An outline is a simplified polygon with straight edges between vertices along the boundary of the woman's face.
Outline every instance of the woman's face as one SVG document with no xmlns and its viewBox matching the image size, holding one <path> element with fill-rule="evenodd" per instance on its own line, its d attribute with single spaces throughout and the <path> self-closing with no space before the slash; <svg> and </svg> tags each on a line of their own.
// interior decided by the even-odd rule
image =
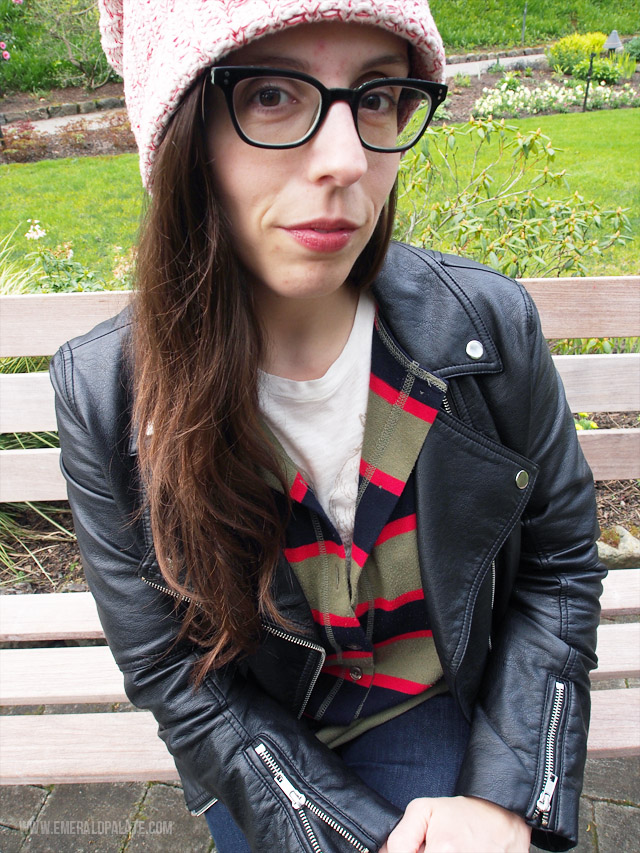
<svg viewBox="0 0 640 853">
<path fill-rule="evenodd" d="M 246 144 L 235 132 L 222 93 L 214 86 L 208 109 L 209 154 L 218 192 L 231 224 L 233 243 L 239 259 L 252 275 L 259 292 L 295 299 L 318 297 L 336 292 L 345 282 L 352 267 L 371 235 L 395 180 L 400 154 L 371 152 L 363 148 L 355 127 L 350 107 L 345 101 L 333 104 L 317 134 L 302 146 L 284 150 L 262 149 Z M 381 29 L 357 24 L 321 23 L 296 27 L 261 39 L 233 53 L 224 64 L 262 66 L 307 72 L 328 87 L 354 87 L 370 79 L 408 75 L 407 42 Z"/>
</svg>

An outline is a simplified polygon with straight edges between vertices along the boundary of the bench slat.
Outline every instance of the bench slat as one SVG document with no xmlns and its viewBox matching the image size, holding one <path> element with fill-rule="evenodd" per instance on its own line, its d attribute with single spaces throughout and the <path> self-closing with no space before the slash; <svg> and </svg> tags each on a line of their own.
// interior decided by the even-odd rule
<svg viewBox="0 0 640 853">
<path fill-rule="evenodd" d="M 640 276 L 614 277 L 523 279 L 522 283 L 532 295 L 540 313 L 545 336 L 552 338 L 581 337 L 623 337 L 640 335 Z M 118 313 L 130 301 L 130 293 L 125 291 L 88 293 L 36 294 L 5 296 L 0 300 L 0 356 L 51 355 L 65 341 L 89 330 L 96 324 Z"/>
<path fill-rule="evenodd" d="M 563 382 L 569 406 L 572 412 L 623 412 L 640 410 L 640 352 L 627 354 L 554 356 L 554 363 L 559 372 Z"/>
<path fill-rule="evenodd" d="M 640 410 L 640 353 L 632 354 L 554 356 L 554 362 L 561 375 L 571 410 L 575 412 L 619 412 Z M 0 432 L 56 431 L 57 427 L 55 413 L 53 389 L 46 372 L 22 374 L 0 374 Z"/>
<path fill-rule="evenodd" d="M 627 429 L 586 430 L 579 433 L 580 444 L 596 480 L 619 480 L 640 478 L 640 429 Z"/>
<path fill-rule="evenodd" d="M 59 462 L 60 450 L 55 448 L 45 448 L 28 450 L 0 450 L 0 468 L 2 475 L 0 482 L 0 502 L 67 500 L 66 484 L 62 475 Z"/>
<path fill-rule="evenodd" d="M 62 639 L 95 639 L 104 637 L 93 596 L 88 592 L 29 594 L 21 595 L 0 595 L 0 642 L 14 641 L 42 641 Z M 601 599 L 602 615 L 609 616 L 640 613 L 640 569 L 619 569 L 610 571 L 603 582 L 603 594 Z"/>
<path fill-rule="evenodd" d="M 95 601 L 90 592 L 76 592 L 72 593 L 60 593 L 13 595 L 0 595 L 0 642 L 23 641 L 42 641 L 62 639 L 98 639 L 104 636 L 98 617 Z"/>
<path fill-rule="evenodd" d="M 77 703 L 107 703 L 128 701 L 123 686 L 123 678 L 107 645 L 90 647 L 34 648 L 0 650 L 0 705 L 31 705 Z"/>
<path fill-rule="evenodd" d="M 157 725 L 149 712 L 4 716 L 0 728 L 0 784 L 52 784 L 127 781 L 176 781 L 177 775 L 173 761 L 157 734 Z M 637 734 L 640 721 L 640 689 L 598 690 L 593 695 L 592 719 L 588 745 L 590 755 L 605 757 L 639 754 L 640 750 Z"/>
<path fill-rule="evenodd" d="M 59 468 L 59 449 L 46 448 L 33 450 L 10 450 L 0 451 L 0 466 L 3 474 L 0 483 L 0 502 L 67 500 L 66 485 Z M 596 480 L 612 480 L 640 478 L 640 429 L 583 430 L 579 435 L 580 443 Z"/>
<path fill-rule="evenodd" d="M 122 676 L 107 646 L 97 647 L 16 649 L 0 650 L 0 705 L 23 705 L 126 702 Z M 640 676 L 640 623 L 601 625 L 598 631 L 599 668 L 590 675 L 593 681 L 616 678 Z"/>
<path fill-rule="evenodd" d="M 51 355 L 67 340 L 85 333 L 98 323 L 116 314 L 128 304 L 131 294 L 125 291 L 42 294 L 3 296 L 0 300 L 0 357 Z"/>
<path fill-rule="evenodd" d="M 0 374 L 0 433 L 22 432 L 57 431 L 53 390 L 47 372 L 33 372 L 35 373 Z"/>
<path fill-rule="evenodd" d="M 612 569 L 603 581 L 603 593 L 600 600 L 602 611 L 602 616 L 627 615 L 640 614 L 640 569 Z"/>
<path fill-rule="evenodd" d="M 599 681 L 617 678 L 634 678 L 640 676 L 640 622 L 633 623 L 600 625 L 598 629 L 598 637 L 597 652 L 599 661 L 597 669 L 591 673 L 591 681 Z"/>
<path fill-rule="evenodd" d="M 626 276 L 621 277 L 562 278 L 523 279 L 522 283 L 534 299 L 541 317 L 543 332 L 546 338 L 615 337 L 640 336 L 640 276 Z"/>
<path fill-rule="evenodd" d="M 173 761 L 164 744 L 157 736 L 157 725 L 150 712 L 123 712 L 116 713 L 4 716 L 0 728 L 0 784 L 55 784 L 123 781 L 178 781 L 178 775 Z"/>
<path fill-rule="evenodd" d="M 611 757 L 640 754 L 640 739 L 638 735 L 640 728 L 640 688 L 628 688 L 611 690 L 598 690 L 591 693 L 592 705 L 591 722 L 588 743 L 588 751 L 591 756 L 604 757 Z"/>
</svg>

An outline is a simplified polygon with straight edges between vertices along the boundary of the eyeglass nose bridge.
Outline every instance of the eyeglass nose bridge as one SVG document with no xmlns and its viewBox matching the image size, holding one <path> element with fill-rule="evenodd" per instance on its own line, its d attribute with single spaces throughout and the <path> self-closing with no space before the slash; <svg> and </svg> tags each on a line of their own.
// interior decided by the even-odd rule
<svg viewBox="0 0 640 853">
<path fill-rule="evenodd" d="M 321 96 L 320 108 L 314 122 L 305 136 L 304 141 L 308 142 L 312 137 L 316 135 L 324 123 L 329 112 L 333 105 L 340 102 L 346 102 L 350 108 L 353 120 L 355 130 L 361 143 L 364 144 L 358 124 L 358 106 L 362 93 L 357 90 L 346 88 L 333 88 L 329 89 L 317 84 L 315 85 Z"/>
</svg>

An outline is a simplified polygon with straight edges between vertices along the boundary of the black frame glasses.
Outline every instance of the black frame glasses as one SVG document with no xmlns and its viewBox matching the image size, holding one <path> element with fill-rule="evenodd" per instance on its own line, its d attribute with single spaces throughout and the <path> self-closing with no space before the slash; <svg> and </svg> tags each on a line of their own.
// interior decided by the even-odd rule
<svg viewBox="0 0 640 853">
<path fill-rule="evenodd" d="M 332 105 L 342 100 L 350 106 L 356 130 L 364 148 L 375 152 L 396 153 L 407 150 L 419 141 L 432 119 L 436 109 L 446 98 L 448 87 L 440 83 L 409 78 L 382 78 L 371 80 L 355 88 L 328 88 L 315 78 L 302 72 L 271 68 L 244 66 L 222 66 L 211 69 L 211 81 L 223 92 L 234 128 L 242 140 L 255 147 L 270 149 L 289 149 L 303 145 L 317 133 Z M 302 137 L 293 142 L 279 143 L 257 141 L 246 134 L 238 121 L 234 99 L 234 88 L 249 78 L 274 77 L 301 81 L 315 88 L 320 96 L 320 105 L 309 127 Z M 391 147 L 374 145 L 363 138 L 359 124 L 358 111 L 364 96 L 369 92 L 376 89 L 399 86 L 418 91 L 426 96 L 429 106 L 422 124 L 408 143 Z"/>
</svg>

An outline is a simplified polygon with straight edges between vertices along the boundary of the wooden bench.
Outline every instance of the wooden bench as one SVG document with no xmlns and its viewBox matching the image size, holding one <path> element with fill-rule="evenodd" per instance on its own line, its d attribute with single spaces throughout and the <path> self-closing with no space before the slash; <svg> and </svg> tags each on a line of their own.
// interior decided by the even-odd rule
<svg viewBox="0 0 640 853">
<path fill-rule="evenodd" d="M 110 711 L 37 714 L 41 707 L 105 705 L 126 702 L 121 677 L 105 645 L 60 646 L 60 640 L 100 641 L 103 636 L 92 597 L 87 593 L 0 596 L 0 642 L 21 647 L 0 649 L 0 706 L 25 706 L 29 712 L 0 717 L 0 783 L 7 784 L 154 780 L 165 781 L 177 779 L 174 763 L 156 734 L 155 720 L 147 712 Z M 547 338 L 640 336 L 640 277 L 525 280 L 539 308 Z M 0 356 L 51 355 L 64 340 L 82 333 L 119 310 L 129 301 L 125 292 L 0 297 Z M 640 411 L 640 354 L 561 356 L 555 358 L 573 411 Z M 599 630 L 599 668 L 592 675 L 593 682 L 637 678 L 640 672 L 640 569 L 611 571 L 605 582 L 602 623 Z M 640 688 L 616 687 L 594 691 L 589 749 L 591 755 L 612 756 L 640 753 Z M 59 471 L 59 453 L 56 449 L 0 451 L 0 501 L 65 500 L 67 491 Z M 1 432 L 56 431 L 52 391 L 46 374 L 0 374 Z M 640 429 L 605 429 L 581 432 L 580 440 L 597 480 L 640 478 Z M 632 621 L 606 623 L 620 616 Z"/>
</svg>

